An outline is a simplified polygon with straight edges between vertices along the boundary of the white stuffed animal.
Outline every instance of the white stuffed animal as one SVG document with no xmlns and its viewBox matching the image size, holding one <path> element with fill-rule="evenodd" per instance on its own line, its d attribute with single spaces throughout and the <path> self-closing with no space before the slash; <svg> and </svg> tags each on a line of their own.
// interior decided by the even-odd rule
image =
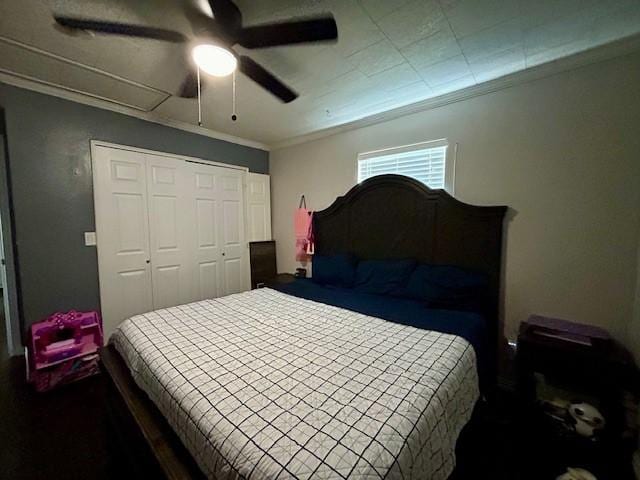
<svg viewBox="0 0 640 480">
<path fill-rule="evenodd" d="M 580 468 L 568 468 L 568 471 L 557 478 L 557 480 L 598 480 L 595 476 L 588 471 Z"/>
<path fill-rule="evenodd" d="M 584 403 L 574 403 L 569 406 L 569 412 L 574 422 L 574 427 L 577 433 L 586 437 L 592 437 L 596 431 L 605 427 L 605 419 L 597 408 L 592 405 L 582 402 Z"/>
</svg>

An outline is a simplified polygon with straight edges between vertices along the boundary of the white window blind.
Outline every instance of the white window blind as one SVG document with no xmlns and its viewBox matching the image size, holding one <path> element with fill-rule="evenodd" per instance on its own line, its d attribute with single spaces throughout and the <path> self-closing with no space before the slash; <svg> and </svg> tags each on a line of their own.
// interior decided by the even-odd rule
<svg viewBox="0 0 640 480">
<path fill-rule="evenodd" d="M 407 176 L 422 182 L 431 188 L 445 188 L 445 170 L 447 146 L 446 142 L 438 141 L 366 153 L 358 154 L 358 183 L 371 177 L 384 174 L 397 174 Z"/>
</svg>

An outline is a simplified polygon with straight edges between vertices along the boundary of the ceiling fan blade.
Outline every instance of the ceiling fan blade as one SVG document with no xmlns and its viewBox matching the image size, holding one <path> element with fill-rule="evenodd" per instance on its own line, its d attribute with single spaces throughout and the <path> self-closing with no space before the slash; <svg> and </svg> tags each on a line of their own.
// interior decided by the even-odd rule
<svg viewBox="0 0 640 480">
<path fill-rule="evenodd" d="M 177 94 L 181 98 L 193 99 L 198 97 L 198 90 L 197 73 L 194 71 L 190 71 L 187 75 L 183 81 Z M 205 89 L 204 88 L 204 84 L 205 83 L 201 82 L 201 90 Z"/>
<path fill-rule="evenodd" d="M 242 22 L 242 15 L 240 11 L 233 1 L 229 0 L 207 0 L 210 6 L 214 16 L 214 19 L 219 22 L 227 28 L 232 30 L 240 27 Z"/>
<path fill-rule="evenodd" d="M 261 25 L 243 28 L 239 33 L 237 42 L 245 48 L 261 48 L 282 45 L 335 40 L 338 38 L 338 34 L 336 22 L 332 16 L 318 18 Z"/>
<path fill-rule="evenodd" d="M 272 74 L 250 58 L 246 56 L 239 56 L 239 69 L 246 75 L 285 103 L 289 103 L 297 98 L 298 94 L 293 91 Z"/>
<path fill-rule="evenodd" d="M 75 30 L 81 30 L 107 34 L 155 39 L 177 43 L 187 42 L 188 38 L 179 32 L 164 29 L 145 26 L 124 24 L 115 22 L 105 22 L 96 20 L 76 18 L 60 16 L 54 16 L 55 21 L 61 26 L 67 28 Z"/>
</svg>

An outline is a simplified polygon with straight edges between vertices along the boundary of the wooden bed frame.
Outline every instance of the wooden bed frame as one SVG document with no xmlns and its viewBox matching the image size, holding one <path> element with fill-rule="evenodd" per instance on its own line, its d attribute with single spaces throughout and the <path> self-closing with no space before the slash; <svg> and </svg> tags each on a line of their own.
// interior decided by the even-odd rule
<svg viewBox="0 0 640 480">
<path fill-rule="evenodd" d="M 314 229 L 317 254 L 352 253 L 361 259 L 413 258 L 424 263 L 455 265 L 484 272 L 490 278 L 485 297 L 485 316 L 490 337 L 488 346 L 493 358 L 492 367 L 497 364 L 498 345 L 503 341 L 499 326 L 499 308 L 502 248 L 502 226 L 507 207 L 501 206 L 488 207 L 468 205 L 457 200 L 443 190 L 433 190 L 410 178 L 396 175 L 385 175 L 372 178 L 356 186 L 326 209 L 314 214 Z M 101 350 L 101 363 L 109 379 L 108 410 L 114 437 L 113 446 L 125 446 L 113 456 L 120 462 L 129 459 L 129 473 L 149 478 L 186 479 L 204 478 L 195 462 L 162 415 L 143 391 L 136 385 L 119 353 L 110 345 Z"/>
</svg>

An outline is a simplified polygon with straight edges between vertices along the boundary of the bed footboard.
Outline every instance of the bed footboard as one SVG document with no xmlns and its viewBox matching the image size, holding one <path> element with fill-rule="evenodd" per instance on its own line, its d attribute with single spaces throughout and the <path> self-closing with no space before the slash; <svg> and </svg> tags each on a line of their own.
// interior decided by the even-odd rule
<svg viewBox="0 0 640 480">
<path fill-rule="evenodd" d="M 193 480 L 205 478 L 193 459 L 158 409 L 147 396 L 135 383 L 123 359 L 113 346 L 109 345 L 100 350 L 101 363 L 108 379 L 107 398 L 107 409 L 110 429 L 111 461 L 117 463 L 118 471 L 126 472 L 129 478 L 163 478 L 169 480 Z"/>
</svg>

